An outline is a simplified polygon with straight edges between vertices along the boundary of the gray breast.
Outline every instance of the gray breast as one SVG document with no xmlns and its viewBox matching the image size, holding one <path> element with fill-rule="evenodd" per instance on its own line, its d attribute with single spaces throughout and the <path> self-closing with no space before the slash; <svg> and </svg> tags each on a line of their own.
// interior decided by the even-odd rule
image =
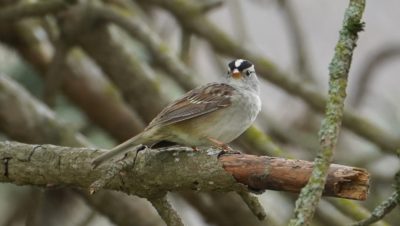
<svg viewBox="0 0 400 226">
<path fill-rule="evenodd" d="M 253 123 L 261 109 L 261 102 L 258 95 L 248 91 L 244 91 L 239 95 L 235 97 L 232 101 L 232 105 L 224 111 L 224 116 L 217 124 L 213 126 L 215 130 L 214 135 L 218 139 L 223 142 L 228 143 L 235 139 L 243 133 Z"/>
</svg>

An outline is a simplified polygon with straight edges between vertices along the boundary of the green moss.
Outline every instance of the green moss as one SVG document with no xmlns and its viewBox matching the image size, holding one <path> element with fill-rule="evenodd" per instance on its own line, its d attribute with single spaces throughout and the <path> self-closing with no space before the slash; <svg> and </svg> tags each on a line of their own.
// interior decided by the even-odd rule
<svg viewBox="0 0 400 226">
<path fill-rule="evenodd" d="M 289 225 L 309 225 L 311 221 L 316 208 L 322 194 L 328 171 L 336 145 L 340 128 L 342 123 L 344 103 L 346 92 L 348 72 L 351 64 L 352 56 L 356 43 L 358 37 L 357 32 L 361 31 L 363 26 L 360 21 L 365 5 L 365 0 L 351 0 L 349 6 L 346 10 L 343 25 L 338 42 L 335 48 L 335 53 L 329 66 L 329 77 L 330 75 L 328 101 L 326 107 L 326 114 L 320 129 L 320 142 L 321 148 L 314 162 L 314 167 L 311 178 L 305 188 L 301 192 L 295 208 L 295 217 L 290 221 Z"/>
<path fill-rule="evenodd" d="M 358 32 L 364 31 L 365 23 L 366 22 L 361 22 L 358 20 L 352 19 L 351 18 L 345 26 L 345 29 L 354 35 L 357 35 Z"/>
</svg>

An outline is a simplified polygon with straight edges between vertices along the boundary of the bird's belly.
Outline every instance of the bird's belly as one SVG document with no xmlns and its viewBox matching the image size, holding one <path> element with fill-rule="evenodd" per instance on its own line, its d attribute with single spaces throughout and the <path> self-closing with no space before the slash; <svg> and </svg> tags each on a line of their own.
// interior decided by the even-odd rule
<svg viewBox="0 0 400 226">
<path fill-rule="evenodd" d="M 235 106 L 231 106 L 227 108 L 218 110 L 214 112 L 172 125 L 176 128 L 178 128 L 180 132 L 174 134 L 174 142 L 194 146 L 210 145 L 210 142 L 207 138 L 209 137 L 220 141 L 224 143 L 228 143 L 232 141 L 242 134 L 254 121 L 261 107 L 258 97 L 255 99 L 242 99 L 241 101 L 237 101 Z"/>
</svg>

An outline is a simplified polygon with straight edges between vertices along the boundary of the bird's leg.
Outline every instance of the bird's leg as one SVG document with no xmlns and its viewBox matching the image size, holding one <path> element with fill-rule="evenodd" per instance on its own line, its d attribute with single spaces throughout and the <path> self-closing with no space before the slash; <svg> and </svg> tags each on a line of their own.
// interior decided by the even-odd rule
<svg viewBox="0 0 400 226">
<path fill-rule="evenodd" d="M 233 149 L 223 142 L 220 141 L 211 137 L 207 137 L 208 140 L 215 146 L 221 149 L 222 149 L 223 152 L 233 151 Z"/>
</svg>

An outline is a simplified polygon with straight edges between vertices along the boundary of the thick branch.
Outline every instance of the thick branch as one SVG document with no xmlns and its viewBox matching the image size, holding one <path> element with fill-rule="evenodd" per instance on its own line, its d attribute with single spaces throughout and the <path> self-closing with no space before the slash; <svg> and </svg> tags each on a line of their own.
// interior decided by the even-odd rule
<svg viewBox="0 0 400 226">
<path fill-rule="evenodd" d="M 79 44 L 95 61 L 110 78 L 121 91 L 126 100 L 134 109 L 138 111 L 145 121 L 149 122 L 157 115 L 168 102 L 166 96 L 161 92 L 160 85 L 154 77 L 154 72 L 145 62 L 140 60 L 138 55 L 128 53 L 121 44 L 113 37 L 106 24 L 100 23 L 95 23 L 94 14 L 87 11 L 89 8 L 85 5 L 81 5 L 70 9 L 63 20 L 65 23 L 61 26 L 67 40 Z M 113 56 L 111 60 L 109 56 Z"/>
<path fill-rule="evenodd" d="M 287 159 L 262 156 L 246 155 L 227 155 L 220 158 L 226 171 L 230 172 L 238 182 L 245 184 L 249 187 L 256 190 L 267 189 L 293 192 L 298 193 L 302 187 L 306 184 L 311 174 L 313 167 L 313 163 L 301 160 L 291 160 Z M 365 200 L 367 197 L 369 175 L 364 169 L 349 167 L 341 165 L 332 164 L 330 168 L 327 181 L 324 192 L 324 195 L 360 200 Z"/>
<path fill-rule="evenodd" d="M 165 151 L 146 149 L 146 151 L 139 152 L 134 169 L 122 173 L 105 185 L 105 188 L 123 191 L 130 194 L 135 194 L 145 197 L 156 197 L 167 191 L 195 190 L 204 191 L 239 191 L 244 188 L 234 180 L 231 175 L 239 182 L 257 190 L 270 189 L 294 192 L 298 192 L 307 181 L 312 169 L 312 163 L 306 161 L 238 154 L 217 157 L 219 150 L 210 150 L 197 152 L 177 150 Z M 0 182 L 10 182 L 21 185 L 51 186 L 69 186 L 86 188 L 94 181 L 106 173 L 113 165 L 104 165 L 92 171 L 91 160 L 103 151 L 87 148 L 73 148 L 48 145 L 30 145 L 18 143 L 2 142 L 0 146 L 0 159 L 4 160 L 0 173 Z M 362 200 L 366 199 L 369 182 L 369 175 L 365 170 L 356 168 L 338 165 L 332 165 L 329 172 L 328 181 L 324 191 L 326 195 L 338 197 Z M 135 153 L 129 153 L 127 158 L 133 158 Z"/>
<path fill-rule="evenodd" d="M 104 75 L 89 58 L 82 54 L 82 52 L 76 49 L 71 51 L 66 63 L 58 72 L 64 79 L 62 86 L 64 92 L 69 98 L 75 104 L 94 122 L 98 125 L 103 128 L 119 141 L 123 141 L 131 137 L 141 131 L 145 127 L 138 114 L 126 105 L 121 96 L 110 82 L 106 79 Z M 8 24 L 8 26 L 1 26 L 0 33 L 0 39 L 18 50 L 21 56 L 43 75 L 48 70 L 51 58 L 47 51 L 52 48 L 45 36 L 37 36 L 36 33 L 42 31 L 38 24 L 18 24 Z M 32 142 L 36 144 L 42 142 Z"/>
<path fill-rule="evenodd" d="M 100 19 L 113 23 L 119 26 L 130 35 L 145 45 L 156 62 L 186 90 L 191 90 L 199 84 L 199 76 L 195 74 L 192 70 L 187 67 L 174 55 L 168 45 L 162 41 L 161 37 L 149 27 L 141 16 L 143 13 L 139 8 L 132 4 L 128 12 L 119 12 L 106 7 L 93 6 L 89 7 L 90 11 Z"/>
<path fill-rule="evenodd" d="M 56 13 L 66 9 L 68 5 L 68 1 L 60 0 L 52 0 L 50 1 L 44 1 L 35 3 L 31 3 L 17 4 L 6 7 L 0 10 L 0 21 L 11 21 L 21 19 L 28 17 L 39 16 L 43 16 L 50 13 Z"/>
<path fill-rule="evenodd" d="M 77 133 L 59 120 L 54 113 L 39 101 L 34 98 L 24 89 L 11 79 L 6 76 L 0 74 L 0 129 L 7 134 L 10 138 L 25 142 L 36 143 L 48 143 L 72 146 L 77 146 L 90 145 L 82 135 Z M 147 201 L 133 196 L 128 197 L 114 194 L 116 193 L 107 192 L 101 192 L 100 198 L 98 195 L 92 196 L 85 195 L 86 199 L 96 210 L 112 220 L 111 221 L 118 225 L 132 225 L 135 220 L 135 225 L 164 225 L 163 221 L 157 216 Z M 0 157 L 1 164 L 6 164 L 8 160 Z M 112 208 L 114 206 L 122 206 L 122 209 Z M 101 205 L 101 203 L 107 203 L 106 207 Z M 0 164 L 0 169 L 4 166 Z M 135 199 L 133 203 L 130 199 Z"/>
<path fill-rule="evenodd" d="M 13 139 L 30 143 L 48 143 L 78 147 L 79 146 L 90 145 L 86 139 L 83 136 L 67 126 L 66 123 L 60 122 L 56 119 L 56 115 L 49 108 L 29 94 L 29 93 L 6 75 L 0 74 L 0 129 L 6 133 Z"/>
</svg>

